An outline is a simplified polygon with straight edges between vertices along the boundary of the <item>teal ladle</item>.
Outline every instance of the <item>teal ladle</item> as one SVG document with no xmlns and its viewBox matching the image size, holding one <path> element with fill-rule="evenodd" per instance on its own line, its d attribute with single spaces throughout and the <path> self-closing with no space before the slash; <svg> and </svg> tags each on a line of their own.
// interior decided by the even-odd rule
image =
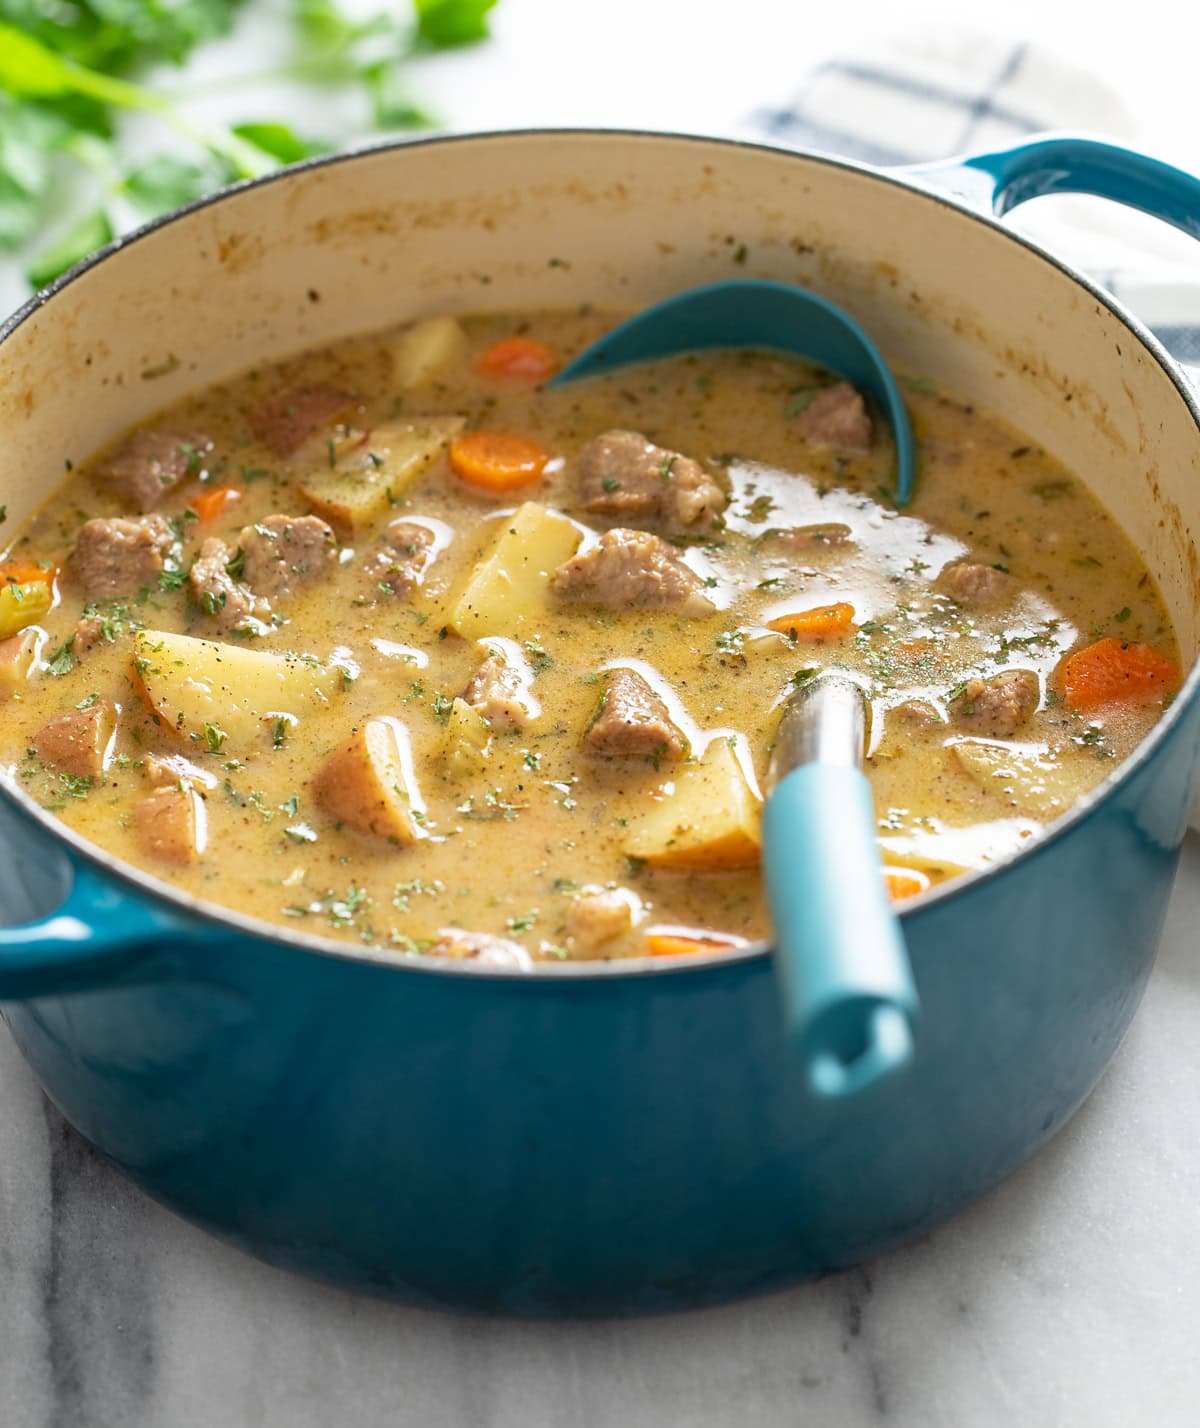
<svg viewBox="0 0 1200 1428">
<path fill-rule="evenodd" d="M 714 347 L 774 349 L 810 360 L 841 376 L 872 397 L 892 428 L 896 457 L 896 506 L 906 506 L 911 496 L 916 466 L 915 444 L 908 414 L 894 376 L 876 346 L 856 321 L 827 300 L 803 288 L 776 281 L 756 279 L 733 279 L 690 289 L 651 306 L 611 330 L 558 372 L 549 385 L 555 386 L 634 363 Z"/>
<path fill-rule="evenodd" d="M 763 815 L 764 878 L 773 921 L 776 965 L 786 1019 L 805 1059 L 809 1089 L 821 1099 L 857 1094 L 908 1064 L 913 1052 L 912 1023 L 919 1008 L 904 942 L 880 876 L 871 790 L 861 767 L 868 710 L 862 690 L 845 674 L 828 672 L 787 697 L 775 742 Z M 553 387 L 635 363 L 711 347 L 778 349 L 825 366 L 871 395 L 890 421 L 895 439 L 897 505 L 908 502 L 914 477 L 915 451 L 910 422 L 894 377 L 862 327 L 833 304 L 801 288 L 766 280 L 736 279 L 693 289 L 656 304 L 614 328 L 555 375 Z"/>
</svg>

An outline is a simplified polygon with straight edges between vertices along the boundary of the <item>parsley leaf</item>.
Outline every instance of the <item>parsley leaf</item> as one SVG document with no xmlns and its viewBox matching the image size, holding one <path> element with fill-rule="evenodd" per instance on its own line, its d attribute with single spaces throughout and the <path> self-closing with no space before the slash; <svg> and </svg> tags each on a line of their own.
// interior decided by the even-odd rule
<svg viewBox="0 0 1200 1428">
<path fill-rule="evenodd" d="M 45 286 L 113 238 L 114 231 L 106 213 L 102 210 L 94 210 L 79 219 L 53 243 L 38 254 L 27 268 L 26 277 L 32 287 L 39 288 Z"/>
<path fill-rule="evenodd" d="M 158 154 L 126 172 L 121 191 L 146 214 L 155 215 L 183 205 L 222 185 L 225 177 L 224 168 L 210 157 L 197 162 L 167 154 Z"/>
<path fill-rule="evenodd" d="M 498 0 L 414 0 L 419 36 L 432 46 L 440 48 L 466 44 L 485 38 L 488 32 L 486 19 Z"/>
<path fill-rule="evenodd" d="M 112 200 L 121 198 L 148 215 L 175 208 L 234 179 L 252 177 L 333 147 L 265 114 L 229 127 L 196 120 L 178 105 L 168 85 L 151 87 L 137 81 L 137 72 L 159 63 L 182 64 L 196 47 L 228 33 L 247 0 L 0 0 L 0 250 L 13 251 L 41 232 L 61 209 L 60 192 L 72 166 L 89 172 L 92 190 L 99 186 L 102 202 L 58 232 L 27 266 L 27 276 L 36 286 L 49 282 L 114 236 Z M 484 38 L 495 0 L 415 0 L 416 29 L 400 7 L 379 5 L 373 15 L 346 14 L 337 0 L 290 0 L 295 42 L 283 65 L 270 55 L 263 73 L 227 76 L 226 84 L 247 88 L 269 77 L 313 86 L 350 85 L 365 95 L 376 127 L 406 129 L 429 125 L 433 119 L 406 91 L 404 60 L 415 51 L 466 44 Z M 190 154 L 159 154 L 124 166 L 119 151 L 117 117 L 124 111 L 142 111 L 178 133 L 193 148 Z M 313 111 L 326 101 L 313 95 Z"/>
<path fill-rule="evenodd" d="M 48 665 L 48 673 L 57 677 L 66 675 L 74 668 L 76 662 L 71 650 L 75 637 L 73 633 L 49 658 Z"/>
<path fill-rule="evenodd" d="M 279 122 L 252 122 L 234 125 L 232 132 L 280 162 L 287 164 L 328 152 L 331 147 L 326 141 L 300 138 L 291 127 Z"/>
</svg>

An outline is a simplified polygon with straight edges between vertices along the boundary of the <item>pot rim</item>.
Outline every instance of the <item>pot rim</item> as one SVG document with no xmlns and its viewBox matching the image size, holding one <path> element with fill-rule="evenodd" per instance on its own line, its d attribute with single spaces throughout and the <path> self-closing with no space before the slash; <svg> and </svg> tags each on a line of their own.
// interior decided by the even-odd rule
<svg viewBox="0 0 1200 1428">
<path fill-rule="evenodd" d="M 540 138 L 668 141 L 796 159 L 839 169 L 916 194 L 937 206 L 982 225 L 1049 264 L 1117 318 L 1150 355 L 1176 388 L 1200 433 L 1200 395 L 1151 330 L 1111 294 L 1036 241 L 1006 226 L 996 217 L 897 169 L 887 170 L 838 156 L 744 139 L 665 130 L 579 126 L 483 130 L 379 141 L 334 154 L 317 156 L 226 187 L 155 218 L 103 246 L 36 293 L 0 324 L 0 362 L 4 342 L 62 291 L 119 252 L 182 219 L 254 188 L 291 181 L 297 174 L 413 148 Z M 248 936 L 304 951 L 396 970 L 524 983 L 563 979 L 593 981 L 616 977 L 680 976 L 729 967 L 768 957 L 771 943 L 760 941 L 726 951 L 665 960 L 646 956 L 607 960 L 537 963 L 532 970 L 478 965 L 473 961 L 367 948 L 261 920 L 200 898 L 114 857 L 53 817 L 5 773 L 0 773 L 0 793 L 46 831 L 104 874 L 202 920 Z M 1042 854 L 1082 823 L 1156 755 L 1200 693 L 1200 661 L 1196 659 L 1175 698 L 1143 741 L 1101 782 L 1030 843 L 983 867 L 962 873 L 897 909 L 902 922 L 945 902 L 969 895 L 979 882 L 997 877 Z"/>
</svg>

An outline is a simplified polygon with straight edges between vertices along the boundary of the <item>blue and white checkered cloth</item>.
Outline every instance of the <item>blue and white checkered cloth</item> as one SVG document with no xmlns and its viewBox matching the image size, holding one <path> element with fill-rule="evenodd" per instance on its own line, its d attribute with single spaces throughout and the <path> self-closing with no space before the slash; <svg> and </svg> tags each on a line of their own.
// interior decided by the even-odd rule
<svg viewBox="0 0 1200 1428">
<path fill-rule="evenodd" d="M 1013 42 L 985 32 L 955 30 L 887 38 L 860 52 L 824 62 L 808 74 L 791 100 L 750 116 L 748 131 L 773 143 L 811 149 L 888 167 L 1011 146 L 1040 131 L 1067 130 L 1097 134 L 1137 147 L 1136 126 L 1117 95 L 1092 76 L 1032 43 Z M 1174 230 L 1095 199 L 1061 198 L 1042 200 L 1014 212 L 1007 221 L 1087 273 L 1139 316 L 1181 363 L 1200 365 L 1200 247 Z"/>
</svg>

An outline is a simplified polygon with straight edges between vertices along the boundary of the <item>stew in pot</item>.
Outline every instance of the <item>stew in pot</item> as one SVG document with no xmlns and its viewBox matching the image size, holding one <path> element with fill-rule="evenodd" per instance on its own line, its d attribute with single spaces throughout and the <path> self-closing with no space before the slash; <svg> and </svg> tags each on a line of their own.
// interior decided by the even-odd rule
<svg viewBox="0 0 1200 1428">
<path fill-rule="evenodd" d="M 12 779 L 89 840 L 199 896 L 254 916 L 407 954 L 481 958 L 496 964 L 716 950 L 770 936 L 759 875 L 761 784 L 783 698 L 829 664 L 856 672 L 873 702 L 869 759 L 885 878 L 894 897 L 909 897 L 1018 849 L 1109 773 L 1149 730 L 1180 681 L 1177 646 L 1154 581 L 1121 530 L 1076 477 L 1024 435 L 916 375 L 906 385 L 921 450 L 917 497 L 903 514 L 892 505 L 890 436 L 850 385 L 793 359 L 749 350 L 686 355 L 555 391 L 546 378 L 616 319 L 586 309 L 434 318 L 261 368 L 188 398 L 78 468 L 14 536 L 0 567 L 0 756 Z"/>
</svg>

